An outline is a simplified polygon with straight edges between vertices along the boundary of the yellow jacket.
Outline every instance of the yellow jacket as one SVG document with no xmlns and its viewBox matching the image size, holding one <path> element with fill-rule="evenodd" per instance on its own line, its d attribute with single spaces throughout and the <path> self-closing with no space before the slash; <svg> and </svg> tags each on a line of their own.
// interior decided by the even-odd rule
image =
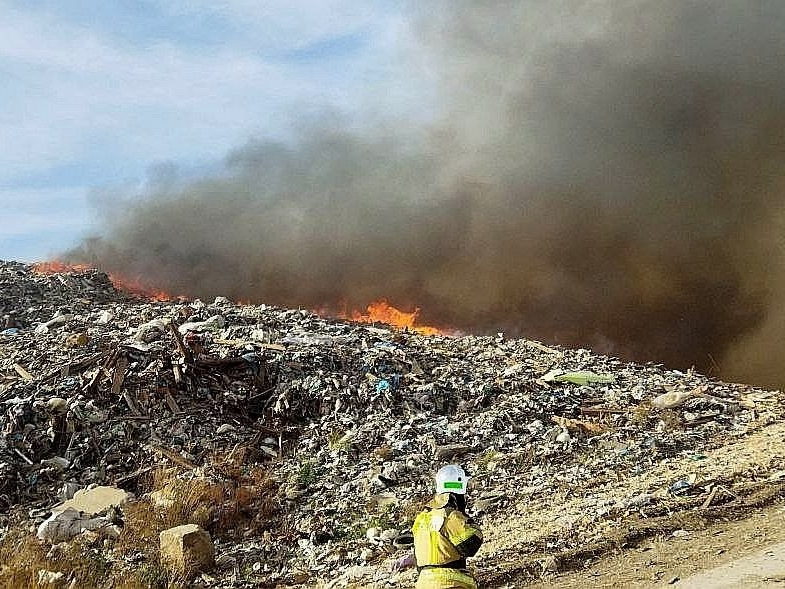
<svg viewBox="0 0 785 589">
<path fill-rule="evenodd" d="M 476 589 L 475 581 L 465 572 L 466 563 L 464 559 L 475 554 L 481 545 L 482 537 L 480 529 L 462 512 L 448 506 L 450 493 L 438 494 L 416 518 L 412 528 L 414 539 L 414 549 L 417 566 L 420 571 L 417 585 L 418 589 Z"/>
</svg>

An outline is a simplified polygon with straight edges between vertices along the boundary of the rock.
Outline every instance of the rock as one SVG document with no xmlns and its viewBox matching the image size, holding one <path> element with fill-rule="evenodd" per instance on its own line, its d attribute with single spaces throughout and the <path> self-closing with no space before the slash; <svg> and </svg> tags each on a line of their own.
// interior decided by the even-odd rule
<svg viewBox="0 0 785 589">
<path fill-rule="evenodd" d="M 119 507 L 132 498 L 132 494 L 115 487 L 99 486 L 89 489 L 82 489 L 75 492 L 72 498 L 54 507 L 53 512 L 63 511 L 67 509 L 72 509 L 90 515 L 95 515 L 103 512 L 112 507 Z"/>
<path fill-rule="evenodd" d="M 215 563 L 215 557 L 214 548 L 209 534 L 199 526 L 195 524 L 187 524 L 165 530 L 160 533 L 160 552 L 162 564 L 177 575 L 182 577 L 189 578 L 199 573 L 212 569 Z"/>
<path fill-rule="evenodd" d="M 367 529 L 365 534 L 367 539 L 372 541 L 376 540 L 379 536 L 381 531 L 377 528 L 375 527 L 371 527 Z"/>
<path fill-rule="evenodd" d="M 449 444 L 447 445 L 437 446 L 434 451 L 434 455 L 437 461 L 450 461 L 471 451 L 472 451 L 472 447 L 467 445 L 459 444 Z"/>
<path fill-rule="evenodd" d="M 66 338 L 65 345 L 72 348 L 77 347 L 81 347 L 86 346 L 89 340 L 87 333 L 83 332 L 79 332 L 77 333 L 71 334 Z"/>
<path fill-rule="evenodd" d="M 221 315 L 214 315 L 204 321 L 198 322 L 191 322 L 185 323 L 178 327 L 178 331 L 183 335 L 190 331 L 202 331 L 210 329 L 219 329 L 225 326 L 225 318 Z"/>
<path fill-rule="evenodd" d="M 94 323 L 101 325 L 105 325 L 109 323 L 114 319 L 114 315 L 111 311 L 107 310 L 103 310 L 96 319 Z"/>
<path fill-rule="evenodd" d="M 62 414 L 66 412 L 68 408 L 67 400 L 63 398 L 59 397 L 53 397 L 48 400 L 46 404 L 47 408 L 51 413 L 56 414 Z"/>
<path fill-rule="evenodd" d="M 148 494 L 151 502 L 156 508 L 165 509 L 171 507 L 175 501 L 174 489 L 170 486 L 166 486 L 163 488 Z"/>
<path fill-rule="evenodd" d="M 379 539 L 384 542 L 391 542 L 399 536 L 399 530 L 392 528 L 386 529 L 379 534 Z"/>
<path fill-rule="evenodd" d="M 39 587 L 47 587 L 51 588 L 56 587 L 60 587 L 64 585 L 66 579 L 64 573 L 46 570 L 39 570 L 37 576 L 37 583 Z"/>
</svg>

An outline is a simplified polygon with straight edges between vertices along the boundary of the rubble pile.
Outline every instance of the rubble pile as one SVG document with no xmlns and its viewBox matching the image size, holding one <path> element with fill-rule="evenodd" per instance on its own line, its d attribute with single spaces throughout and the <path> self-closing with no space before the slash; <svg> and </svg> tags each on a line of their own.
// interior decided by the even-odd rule
<svg viewBox="0 0 785 589">
<path fill-rule="evenodd" d="M 488 531 L 488 546 L 493 545 L 495 525 L 514 513 L 538 523 L 514 538 L 496 539 L 497 552 L 481 551 L 474 564 L 488 569 L 526 552 L 568 550 L 623 522 L 626 514 L 677 508 L 672 501 L 703 489 L 697 479 L 662 478 L 663 465 L 705 461 L 717 450 L 782 418 L 781 394 L 715 381 L 699 374 L 626 363 L 616 359 L 502 336 L 424 336 L 387 327 L 330 320 L 306 311 L 236 304 L 221 296 L 212 301 L 151 302 L 119 292 L 100 271 L 42 274 L 21 263 L 0 264 L 0 470 L 0 515 L 23 506 L 41 523 L 57 502 L 90 485 L 110 485 L 139 493 L 141 480 L 162 463 L 176 467 L 184 478 L 221 479 L 220 465 L 231 459 L 246 468 L 261 464 L 275 483 L 268 523 L 216 538 L 215 571 L 201 576 L 209 586 L 250 587 L 257 583 L 301 583 L 329 580 L 334 587 L 356 581 L 392 587 L 412 580 L 412 572 L 390 573 L 390 566 L 409 549 L 405 530 L 431 489 L 431 474 L 445 462 L 461 462 L 473 477 L 472 510 Z M 728 465 L 717 464 L 716 472 L 730 471 Z"/>
</svg>

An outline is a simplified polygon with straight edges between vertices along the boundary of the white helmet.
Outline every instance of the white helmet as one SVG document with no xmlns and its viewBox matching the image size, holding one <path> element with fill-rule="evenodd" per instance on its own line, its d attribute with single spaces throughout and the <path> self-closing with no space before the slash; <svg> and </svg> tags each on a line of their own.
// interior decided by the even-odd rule
<svg viewBox="0 0 785 589">
<path fill-rule="evenodd" d="M 435 479 L 436 483 L 436 493 L 453 493 L 465 495 L 469 478 L 460 466 L 451 464 L 444 466 L 437 471 Z"/>
</svg>

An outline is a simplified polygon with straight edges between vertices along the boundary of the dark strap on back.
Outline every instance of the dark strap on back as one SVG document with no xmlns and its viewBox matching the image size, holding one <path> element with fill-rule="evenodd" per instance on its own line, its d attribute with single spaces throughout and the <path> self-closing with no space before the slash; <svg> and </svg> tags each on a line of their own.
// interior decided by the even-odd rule
<svg viewBox="0 0 785 589">
<path fill-rule="evenodd" d="M 466 570 L 466 559 L 459 559 L 451 562 L 439 565 L 428 565 L 418 566 L 418 571 L 424 569 L 433 569 L 446 568 L 460 570 Z"/>
</svg>

